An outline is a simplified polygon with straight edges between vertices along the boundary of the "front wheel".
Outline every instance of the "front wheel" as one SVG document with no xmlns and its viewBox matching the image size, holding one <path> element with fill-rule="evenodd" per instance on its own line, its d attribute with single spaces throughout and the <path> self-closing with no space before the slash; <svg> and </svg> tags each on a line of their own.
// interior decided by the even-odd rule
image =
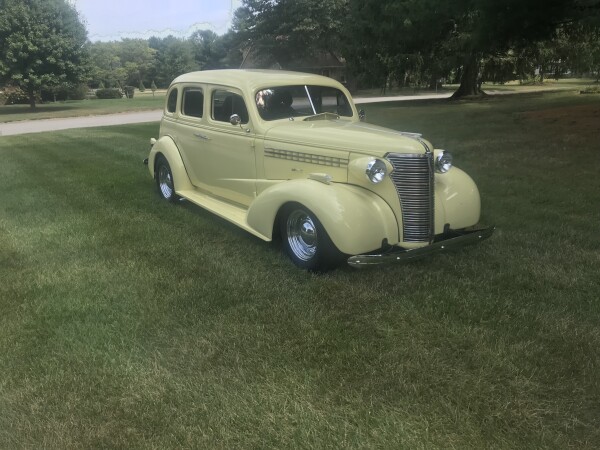
<svg viewBox="0 0 600 450">
<path fill-rule="evenodd" d="M 160 155 L 157 159 L 156 165 L 155 176 L 158 189 L 161 196 L 167 201 L 174 202 L 179 198 L 175 193 L 172 171 L 168 162 L 164 156 Z"/>
<path fill-rule="evenodd" d="M 280 228 L 284 249 L 292 261 L 299 267 L 313 271 L 326 271 L 336 266 L 341 262 L 343 255 L 334 245 L 321 223 L 313 213 L 302 205 L 298 204 L 290 204 L 284 209 L 280 223 Z"/>
</svg>

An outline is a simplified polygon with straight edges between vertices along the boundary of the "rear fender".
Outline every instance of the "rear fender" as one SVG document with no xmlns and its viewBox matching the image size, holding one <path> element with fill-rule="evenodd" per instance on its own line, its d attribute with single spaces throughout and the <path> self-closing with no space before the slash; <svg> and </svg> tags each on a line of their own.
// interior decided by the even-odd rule
<svg viewBox="0 0 600 450">
<path fill-rule="evenodd" d="M 274 225 L 279 211 L 286 204 L 292 202 L 300 203 L 315 214 L 324 227 L 332 241 L 341 252 L 352 255 L 380 249 L 385 238 L 390 245 L 398 244 L 398 226 L 391 208 L 382 198 L 367 190 L 353 185 L 332 183 L 328 184 L 308 179 L 285 181 L 272 186 L 261 193 L 250 206 L 247 216 L 248 225 L 267 237 L 272 238 Z"/>
<path fill-rule="evenodd" d="M 172 171 L 175 190 L 177 192 L 185 190 L 192 190 L 193 186 L 191 183 L 179 151 L 175 143 L 171 137 L 167 136 L 162 136 L 152 147 L 148 160 L 148 168 L 153 178 L 155 178 L 155 168 L 156 158 L 160 155 L 164 156 L 167 160 Z"/>
</svg>

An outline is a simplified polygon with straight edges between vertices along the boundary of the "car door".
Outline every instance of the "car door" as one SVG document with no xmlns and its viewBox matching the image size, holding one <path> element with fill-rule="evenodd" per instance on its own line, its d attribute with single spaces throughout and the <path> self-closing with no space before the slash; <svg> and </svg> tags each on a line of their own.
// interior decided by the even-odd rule
<svg viewBox="0 0 600 450">
<path fill-rule="evenodd" d="M 181 101 L 177 124 L 177 130 L 171 133 L 180 151 L 188 175 L 193 185 L 204 190 L 208 190 L 209 184 L 203 178 L 201 171 L 205 156 L 206 150 L 206 143 L 204 138 L 205 118 L 205 102 L 204 87 L 200 85 L 188 85 L 182 87 Z"/>
<path fill-rule="evenodd" d="M 207 126 L 202 130 L 203 152 L 202 165 L 199 169 L 201 178 L 207 182 L 213 194 L 243 205 L 249 205 L 255 197 L 256 187 L 255 135 L 245 102 L 240 92 L 231 88 L 215 87 L 206 93 L 210 96 L 210 115 L 207 114 Z M 237 125 L 232 125 L 230 119 L 233 114 L 237 114 L 241 118 L 241 123 Z"/>
</svg>

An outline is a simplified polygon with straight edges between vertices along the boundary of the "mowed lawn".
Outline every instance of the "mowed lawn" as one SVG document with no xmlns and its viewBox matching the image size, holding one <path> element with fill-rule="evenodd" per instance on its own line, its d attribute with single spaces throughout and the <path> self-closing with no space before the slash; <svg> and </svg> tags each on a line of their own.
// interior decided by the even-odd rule
<svg viewBox="0 0 600 450">
<path fill-rule="evenodd" d="M 158 135 L 158 124 L 80 130 L 0 138 L 0 422 L 0 448 L 508 448 L 599 448 L 600 440 L 600 97 L 548 94 L 465 102 L 391 103 L 365 106 L 368 121 L 404 130 L 422 132 L 438 146 L 453 151 L 455 162 L 475 179 L 482 194 L 483 222 L 497 224 L 495 236 L 480 245 L 401 266 L 359 271 L 344 267 L 323 276 L 295 269 L 275 244 L 265 243 L 188 203 L 174 205 L 161 201 L 142 159 L 147 156 L 149 138 Z"/>
</svg>

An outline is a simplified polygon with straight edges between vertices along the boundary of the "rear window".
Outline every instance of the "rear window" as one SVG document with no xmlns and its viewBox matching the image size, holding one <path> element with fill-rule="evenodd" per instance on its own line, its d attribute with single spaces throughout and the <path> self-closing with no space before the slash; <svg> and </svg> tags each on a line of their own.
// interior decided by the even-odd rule
<svg viewBox="0 0 600 450">
<path fill-rule="evenodd" d="M 169 94 L 167 101 L 167 112 L 172 113 L 176 112 L 177 98 L 178 94 L 178 90 L 179 89 L 175 88 Z"/>
</svg>

